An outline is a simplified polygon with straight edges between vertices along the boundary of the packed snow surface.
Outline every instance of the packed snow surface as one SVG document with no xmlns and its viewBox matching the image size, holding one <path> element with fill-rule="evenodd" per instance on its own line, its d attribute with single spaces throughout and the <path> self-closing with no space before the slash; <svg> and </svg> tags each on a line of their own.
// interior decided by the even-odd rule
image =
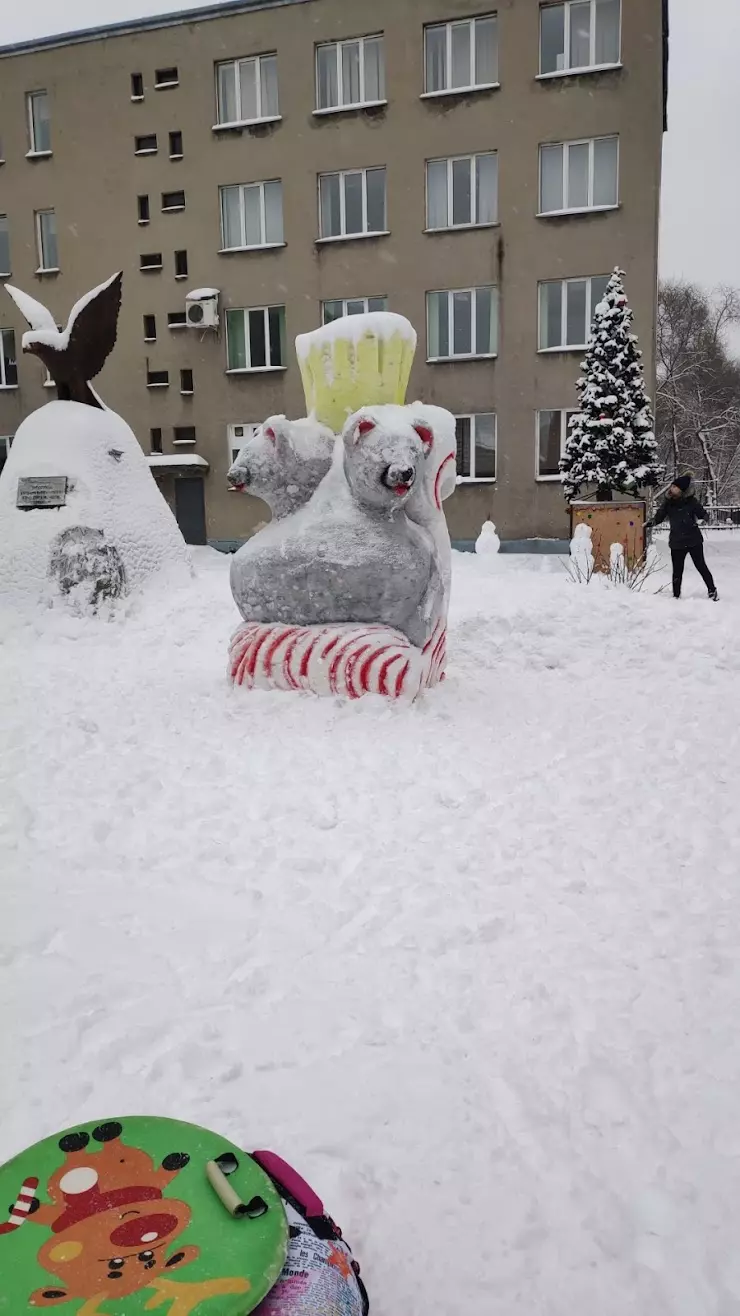
<svg viewBox="0 0 740 1316">
<path fill-rule="evenodd" d="M 700 579 L 688 570 L 684 600 L 569 582 L 562 559 L 501 555 L 493 575 L 472 555 L 455 555 L 447 682 L 412 708 L 233 690 L 225 679 L 226 641 L 237 620 L 228 585 L 228 559 L 200 549 L 194 583 L 165 588 L 157 577 L 109 623 L 45 611 L 30 621 L 2 613 L 1 678 L 0 1161 L 60 1127 L 145 1110 L 211 1125 L 244 1146 L 274 1147 L 307 1175 L 340 1221 L 362 1264 L 375 1316 L 723 1316 L 740 1311 L 737 1204 L 740 1199 L 740 820 L 740 538 L 714 535 L 707 551 L 724 602 L 709 605 Z"/>
</svg>

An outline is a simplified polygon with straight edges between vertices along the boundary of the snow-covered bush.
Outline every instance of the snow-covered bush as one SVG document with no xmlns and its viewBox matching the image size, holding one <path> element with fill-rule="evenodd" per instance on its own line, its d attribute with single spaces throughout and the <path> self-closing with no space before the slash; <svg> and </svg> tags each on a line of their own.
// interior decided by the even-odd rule
<svg viewBox="0 0 740 1316">
<path fill-rule="evenodd" d="M 604 299 L 596 307 L 586 357 L 582 364 L 583 376 L 577 381 L 580 409 L 571 419 L 565 452 L 559 463 L 566 498 L 574 499 L 584 486 L 594 488 L 599 501 L 610 501 L 614 491 L 635 496 L 641 489 L 656 487 L 662 474 L 649 399 L 644 388 L 642 355 L 637 346 L 637 337 L 630 332 L 633 318 L 624 289 L 624 273 L 617 268 L 610 279 Z"/>
</svg>

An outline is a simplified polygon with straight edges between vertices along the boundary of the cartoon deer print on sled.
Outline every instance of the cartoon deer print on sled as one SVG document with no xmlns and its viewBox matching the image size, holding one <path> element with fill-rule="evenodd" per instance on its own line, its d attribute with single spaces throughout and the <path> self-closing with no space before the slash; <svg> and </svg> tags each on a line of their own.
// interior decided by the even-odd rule
<svg viewBox="0 0 740 1316">
<path fill-rule="evenodd" d="M 90 1148 L 90 1135 L 84 1131 L 65 1134 L 58 1143 L 65 1159 L 47 1182 L 48 1204 L 26 1194 L 23 1210 L 30 1223 L 51 1229 L 51 1234 L 38 1251 L 37 1262 L 55 1278 L 29 1296 L 30 1307 L 46 1308 L 84 1299 L 77 1316 L 106 1316 L 101 1305 L 150 1287 L 156 1293 L 147 1305 L 153 1309 L 171 1300 L 170 1316 L 187 1316 L 211 1296 L 245 1293 L 250 1287 L 246 1278 L 220 1279 L 191 1284 L 175 1283 L 168 1277 L 201 1255 L 196 1246 L 177 1246 L 177 1240 L 190 1223 L 192 1212 L 188 1203 L 163 1193 L 190 1160 L 189 1154 L 177 1151 L 166 1155 L 158 1168 L 148 1153 L 121 1141 L 122 1125 L 112 1121 L 94 1128 L 92 1137 L 101 1150 Z"/>
</svg>

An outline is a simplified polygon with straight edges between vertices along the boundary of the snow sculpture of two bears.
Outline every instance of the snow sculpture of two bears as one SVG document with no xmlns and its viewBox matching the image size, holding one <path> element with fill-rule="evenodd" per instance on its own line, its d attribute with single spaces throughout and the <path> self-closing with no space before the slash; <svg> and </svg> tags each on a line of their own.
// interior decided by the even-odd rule
<svg viewBox="0 0 740 1316">
<path fill-rule="evenodd" d="M 81 299 L 72 310 L 66 329 L 59 331 L 49 310 L 16 288 L 5 287 L 32 328 L 22 338 L 23 351 L 39 356 L 57 386 L 58 398 L 30 414 L 19 426 L 0 477 L 0 595 L 14 604 L 65 601 L 81 612 L 93 612 L 139 588 L 152 574 L 164 568 L 189 576 L 190 555 L 174 518 L 153 479 L 140 444 L 124 419 L 104 406 L 88 382 L 98 374 L 115 343 L 123 277 L 119 273 Z M 44 482 L 60 489 L 54 506 L 33 501 Z M 29 489 L 31 507 L 22 506 L 24 490 Z"/>
<path fill-rule="evenodd" d="M 448 411 L 422 404 L 402 405 L 416 338 L 412 327 L 400 317 L 378 314 L 346 318 L 298 341 L 299 356 L 311 362 L 310 379 L 304 379 L 312 416 L 297 423 L 273 416 L 244 448 L 229 472 L 230 487 L 256 493 L 270 505 L 274 520 L 241 548 L 231 563 L 232 592 L 244 622 L 232 638 L 229 670 L 235 683 L 264 688 L 299 689 L 357 697 L 369 693 L 411 698 L 443 677 L 451 552 L 442 502 L 455 488 L 455 421 Z M 366 405 L 358 406 L 358 392 L 364 393 Z"/>
</svg>

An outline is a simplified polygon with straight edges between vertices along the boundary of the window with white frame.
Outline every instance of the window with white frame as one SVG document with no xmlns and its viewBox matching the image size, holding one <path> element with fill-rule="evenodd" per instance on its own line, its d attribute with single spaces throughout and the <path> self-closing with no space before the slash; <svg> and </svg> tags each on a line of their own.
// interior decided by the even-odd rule
<svg viewBox="0 0 740 1316">
<path fill-rule="evenodd" d="M 284 243 L 282 182 L 278 181 L 220 187 L 222 250 L 235 250 L 280 245 Z"/>
<path fill-rule="evenodd" d="M 595 308 L 604 297 L 610 276 L 594 277 L 542 282 L 539 286 L 539 351 L 583 349 L 588 343 Z"/>
<path fill-rule="evenodd" d="M 10 436 L 0 436 L 0 472 L 2 471 L 8 456 L 10 448 L 12 444 L 13 436 L 9 435 Z"/>
<path fill-rule="evenodd" d="M 37 211 L 35 216 L 36 222 L 37 249 L 40 271 L 56 271 L 59 267 L 59 262 L 56 217 L 54 210 Z"/>
<path fill-rule="evenodd" d="M 429 95 L 475 88 L 495 86 L 498 82 L 498 45 L 497 14 L 490 14 L 477 18 L 425 26 L 424 32 L 425 54 L 425 93 Z"/>
<path fill-rule="evenodd" d="M 561 213 L 613 207 L 618 204 L 618 174 L 619 140 L 617 136 L 555 144 L 540 145 L 540 214 Z"/>
<path fill-rule="evenodd" d="M 343 300 L 330 301 L 321 303 L 321 324 L 330 324 L 335 320 L 341 320 L 343 315 L 366 315 L 368 311 L 388 311 L 388 297 L 348 297 Z"/>
<path fill-rule="evenodd" d="M 230 464 L 234 462 L 242 449 L 261 429 L 261 425 L 258 421 L 239 424 L 231 424 L 227 426 L 228 447 Z"/>
<path fill-rule="evenodd" d="M 565 0 L 565 3 L 544 4 L 540 12 L 540 75 L 566 73 L 618 64 L 620 60 L 621 28 L 621 0 Z"/>
<path fill-rule="evenodd" d="M 216 66 L 217 84 L 218 126 L 235 125 L 279 118 L 277 56 L 273 53 L 220 63 Z"/>
<path fill-rule="evenodd" d="M 29 136 L 31 153 L 38 154 L 51 153 L 50 116 L 48 93 L 44 90 L 28 93 L 27 102 Z"/>
<path fill-rule="evenodd" d="M 457 446 L 456 461 L 458 477 L 463 481 L 493 481 L 496 477 L 496 446 L 497 418 L 494 412 L 460 416 L 456 416 L 456 438 Z"/>
<path fill-rule="evenodd" d="M 365 105 L 376 105 L 384 102 L 386 97 L 383 36 L 378 34 L 351 40 L 319 45 L 316 52 L 316 105 L 318 111 Z"/>
<path fill-rule="evenodd" d="M 319 175 L 320 235 L 322 239 L 346 237 L 386 232 L 386 167 L 379 167 Z"/>
<path fill-rule="evenodd" d="M 0 215 L 0 277 L 11 274 L 10 246 L 9 235 L 9 223 L 7 215 Z"/>
<path fill-rule="evenodd" d="M 476 155 L 427 161 L 427 229 L 436 230 L 496 223 L 498 216 L 498 157 L 495 151 Z"/>
<path fill-rule="evenodd" d="M 0 334 L 0 388 L 17 388 L 18 380 L 16 356 L 15 334 L 13 329 L 1 329 Z"/>
<path fill-rule="evenodd" d="M 573 409 L 555 409 L 536 412 L 537 436 L 537 478 L 543 480 L 560 478 L 559 461 L 565 450 L 570 420 L 577 412 Z"/>
<path fill-rule="evenodd" d="M 489 357 L 497 354 L 498 322 L 498 288 L 489 286 L 469 289 L 427 292 L 428 360 L 438 361 L 463 357 Z"/>
<path fill-rule="evenodd" d="M 228 372 L 269 370 L 284 367 L 286 358 L 285 343 L 285 305 L 267 307 L 231 309 L 226 311 L 227 368 Z"/>
</svg>

